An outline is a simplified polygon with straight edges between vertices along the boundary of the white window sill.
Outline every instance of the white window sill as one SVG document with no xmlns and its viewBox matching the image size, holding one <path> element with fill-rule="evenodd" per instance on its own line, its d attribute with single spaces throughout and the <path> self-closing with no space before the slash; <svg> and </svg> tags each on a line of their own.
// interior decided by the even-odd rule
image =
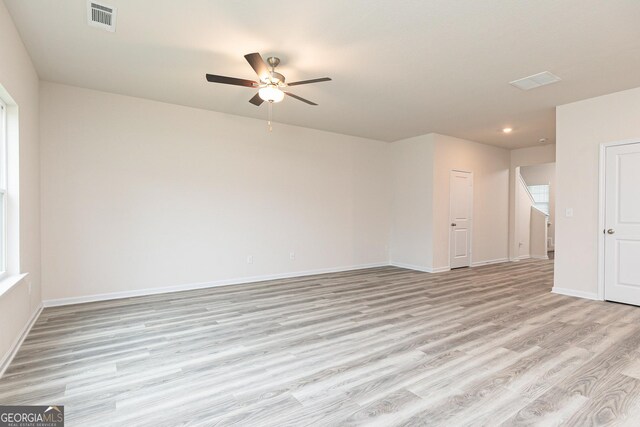
<svg viewBox="0 0 640 427">
<path fill-rule="evenodd" d="M 23 274 L 11 275 L 0 279 L 0 298 L 9 291 L 21 281 L 29 274 L 27 273 L 21 273 Z"/>
</svg>

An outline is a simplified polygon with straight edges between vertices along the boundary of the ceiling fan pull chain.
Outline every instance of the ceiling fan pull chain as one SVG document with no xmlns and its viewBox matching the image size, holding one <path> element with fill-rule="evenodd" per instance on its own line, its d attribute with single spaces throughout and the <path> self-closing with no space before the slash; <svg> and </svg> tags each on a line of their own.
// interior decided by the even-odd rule
<svg viewBox="0 0 640 427">
<path fill-rule="evenodd" d="M 272 130 L 272 110 L 273 102 L 271 101 L 269 101 L 268 110 L 268 129 L 270 133 Z"/>
</svg>

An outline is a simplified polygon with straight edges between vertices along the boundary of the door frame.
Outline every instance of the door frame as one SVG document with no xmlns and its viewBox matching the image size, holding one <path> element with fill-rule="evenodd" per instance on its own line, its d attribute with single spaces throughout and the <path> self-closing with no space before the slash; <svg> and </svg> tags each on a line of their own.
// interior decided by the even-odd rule
<svg viewBox="0 0 640 427">
<path fill-rule="evenodd" d="M 473 253 L 472 249 L 473 239 L 474 213 L 474 188 L 475 184 L 474 179 L 474 173 L 470 171 L 454 168 L 449 170 L 449 207 L 447 219 L 447 226 L 449 231 L 448 236 L 448 259 L 449 269 L 451 269 L 451 247 L 452 227 L 450 226 L 451 222 L 452 203 L 451 194 L 451 187 L 452 173 L 456 172 L 469 173 L 472 186 L 472 190 L 470 193 L 469 200 L 471 207 L 470 217 L 471 215 L 469 230 L 469 268 L 473 266 Z"/>
<path fill-rule="evenodd" d="M 605 214 L 606 208 L 605 204 L 606 198 L 605 184 L 606 164 L 606 152 L 607 148 L 617 146 L 636 144 L 640 144 L 640 139 L 636 138 L 617 141 L 613 141 L 600 144 L 599 163 L 599 195 L 598 202 L 599 206 L 598 213 L 598 262 L 597 266 L 598 276 L 598 283 L 597 296 L 598 300 L 605 301 L 605 236 L 604 232 L 605 228 Z"/>
</svg>

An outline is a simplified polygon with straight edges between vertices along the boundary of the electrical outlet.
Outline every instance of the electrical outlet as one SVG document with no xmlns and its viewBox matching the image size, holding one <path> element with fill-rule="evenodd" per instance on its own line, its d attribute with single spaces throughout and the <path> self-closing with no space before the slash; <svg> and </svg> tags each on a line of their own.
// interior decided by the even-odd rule
<svg viewBox="0 0 640 427">
<path fill-rule="evenodd" d="M 295 260 L 295 252 L 290 252 L 289 256 L 290 260 Z"/>
<path fill-rule="evenodd" d="M 247 257 L 247 263 L 249 264 L 253 264 L 253 257 L 254 256 L 250 255 L 248 256 Z"/>
</svg>

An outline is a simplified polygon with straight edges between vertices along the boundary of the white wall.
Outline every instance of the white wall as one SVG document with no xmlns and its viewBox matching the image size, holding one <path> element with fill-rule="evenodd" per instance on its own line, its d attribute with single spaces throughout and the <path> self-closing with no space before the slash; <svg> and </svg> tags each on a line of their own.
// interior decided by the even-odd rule
<svg viewBox="0 0 640 427">
<path fill-rule="evenodd" d="M 391 262 L 397 265 L 417 268 L 426 271 L 441 271 L 449 268 L 449 235 L 450 231 L 449 208 L 449 182 L 451 169 L 474 172 L 474 198 L 472 244 L 472 263 L 477 264 L 507 260 L 508 256 L 508 229 L 509 151 L 499 148 L 438 134 L 430 134 L 392 143 L 394 180 L 393 193 L 394 198 L 391 246 Z"/>
<path fill-rule="evenodd" d="M 8 93 L 18 106 L 19 114 L 19 188 L 20 192 L 19 207 L 19 268 L 21 272 L 28 272 L 29 276 L 0 297 L 0 361 L 6 356 L 33 314 L 41 303 L 40 262 L 40 219 L 38 113 L 38 77 L 4 3 L 0 2 L 0 70 L 0 83 L 4 97 Z M 29 284 L 33 286 L 29 294 Z"/>
<path fill-rule="evenodd" d="M 636 88 L 557 107 L 557 154 L 556 171 L 557 187 L 556 248 L 554 290 L 561 292 L 567 291 L 587 297 L 596 297 L 598 280 L 598 239 L 601 232 L 598 221 L 599 213 L 599 144 L 630 139 L 640 141 L 640 88 Z M 573 208 L 573 217 L 565 217 L 566 208 Z"/>
<path fill-rule="evenodd" d="M 543 212 L 532 206 L 530 212 L 530 256 L 533 258 L 544 259 L 548 259 L 547 251 L 548 221 L 548 216 Z"/>
<path fill-rule="evenodd" d="M 551 244 L 548 249 L 552 249 L 555 241 L 555 202 L 556 182 L 555 163 L 546 163 L 537 165 L 525 166 L 520 168 L 521 175 L 529 186 L 536 185 L 549 185 L 550 198 L 549 207 L 549 219 L 548 236 L 551 240 Z"/>
<path fill-rule="evenodd" d="M 392 176 L 393 212 L 390 245 L 390 262 L 396 265 L 427 271 L 432 271 L 433 265 L 433 204 L 434 182 L 434 133 L 391 143 L 392 155 Z"/>
<path fill-rule="evenodd" d="M 309 271 L 386 263 L 390 216 L 390 176 L 388 143 L 279 124 L 269 134 L 263 121 L 44 82 L 41 86 L 43 287 L 45 300 Z M 248 255 L 253 255 L 253 264 L 246 263 Z M 295 260 L 290 260 L 290 252 L 295 252 Z"/>
<path fill-rule="evenodd" d="M 515 171 L 517 167 L 541 164 L 552 163 L 556 161 L 556 144 L 547 144 L 538 146 L 512 150 L 510 154 L 511 159 L 509 193 L 509 229 L 510 243 L 509 256 L 511 260 L 517 260 L 519 251 L 517 232 L 517 218 L 516 214 L 518 198 L 516 192 L 518 175 Z"/>
<path fill-rule="evenodd" d="M 479 264 L 508 260 L 508 225 L 510 153 L 505 149 L 443 135 L 434 134 L 435 147 L 434 178 L 434 226 L 434 269 L 438 270 L 449 266 L 449 236 L 450 230 L 449 207 L 449 183 L 451 170 L 457 170 L 473 172 L 474 185 L 473 202 L 472 264 Z"/>
</svg>

